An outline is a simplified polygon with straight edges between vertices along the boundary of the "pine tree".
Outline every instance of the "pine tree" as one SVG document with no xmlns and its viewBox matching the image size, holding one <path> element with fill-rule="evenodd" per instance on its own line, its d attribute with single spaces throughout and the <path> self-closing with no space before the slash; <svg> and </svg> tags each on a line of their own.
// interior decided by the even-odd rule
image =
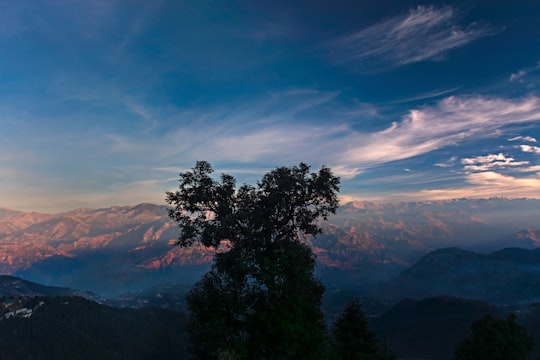
<svg viewBox="0 0 540 360">
<path fill-rule="evenodd" d="M 345 360 L 388 360 L 395 359 L 393 355 L 381 349 L 380 345 L 374 332 L 369 329 L 369 324 L 360 302 L 358 299 L 353 299 L 345 308 L 341 314 L 334 323 L 332 330 L 332 347 L 331 352 L 334 359 Z"/>
</svg>

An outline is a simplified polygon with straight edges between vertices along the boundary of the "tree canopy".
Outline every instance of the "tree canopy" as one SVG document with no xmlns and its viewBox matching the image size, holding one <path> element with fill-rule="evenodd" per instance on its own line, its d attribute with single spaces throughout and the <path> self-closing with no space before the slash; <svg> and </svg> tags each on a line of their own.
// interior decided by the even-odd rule
<svg viewBox="0 0 540 360">
<path fill-rule="evenodd" d="M 339 179 L 333 175 L 329 168 L 323 167 L 317 172 L 310 172 L 310 167 L 304 163 L 291 167 L 279 167 L 264 175 L 256 185 L 243 185 L 237 188 L 234 177 L 224 174 L 217 181 L 211 176 L 213 169 L 209 163 L 200 160 L 192 170 L 180 174 L 179 189 L 174 192 L 168 192 L 166 201 L 173 206 L 168 215 L 176 221 L 181 229 L 177 244 L 185 247 L 199 241 L 206 246 L 218 247 L 223 240 L 230 241 L 230 251 L 217 254 L 211 269 L 193 288 L 187 298 L 191 316 L 188 329 L 192 356 L 197 359 L 220 358 L 249 359 L 320 359 L 325 351 L 325 326 L 320 308 L 324 287 L 314 275 L 315 257 L 310 247 L 300 241 L 302 236 L 319 234 L 321 230 L 318 220 L 327 218 L 338 206 Z"/>
<path fill-rule="evenodd" d="M 534 344 L 532 339 L 524 328 L 516 322 L 516 316 L 512 314 L 505 319 L 498 318 L 487 315 L 483 318 L 474 322 L 471 326 L 472 336 L 465 339 L 457 345 L 455 350 L 456 360 L 505 360 L 509 359 L 518 360 L 526 360 L 529 354 L 534 348 Z"/>
<path fill-rule="evenodd" d="M 333 176 L 329 168 L 323 167 L 316 173 L 310 173 L 310 167 L 303 163 L 293 167 L 280 167 L 264 175 L 261 181 L 255 186 L 244 184 L 237 190 L 235 178 L 227 174 L 222 174 L 219 182 L 210 177 L 214 170 L 207 161 L 198 161 L 193 169 L 179 175 L 179 190 L 167 193 L 166 201 L 175 207 L 169 211 L 169 216 L 176 221 L 181 229 L 177 245 L 188 246 L 197 240 L 205 245 L 217 247 L 222 240 L 229 240 L 232 244 L 246 248 L 272 241 L 288 241 L 297 239 L 300 234 L 313 235 L 322 232 L 316 221 L 320 218 L 326 219 L 330 213 L 334 213 L 338 205 L 339 178 Z"/>
</svg>

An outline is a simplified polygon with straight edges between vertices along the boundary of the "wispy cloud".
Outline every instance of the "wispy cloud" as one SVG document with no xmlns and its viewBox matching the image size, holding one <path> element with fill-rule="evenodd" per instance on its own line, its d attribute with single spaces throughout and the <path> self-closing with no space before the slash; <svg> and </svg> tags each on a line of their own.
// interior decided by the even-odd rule
<svg viewBox="0 0 540 360">
<path fill-rule="evenodd" d="M 524 77 L 527 73 L 524 69 L 520 70 L 516 73 L 512 73 L 510 77 L 510 81 L 512 81 L 512 82 L 520 79 Z"/>
<path fill-rule="evenodd" d="M 481 172 L 468 175 L 468 183 L 486 186 L 494 189 L 511 191 L 516 189 L 522 193 L 524 188 L 533 190 L 535 194 L 540 194 L 540 178 L 518 178 L 491 171 Z"/>
<path fill-rule="evenodd" d="M 1 143 L 9 154 L 23 154 L 24 161 L 5 159 L 6 165 L 25 164 L 30 172 L 35 164 L 50 169 L 49 178 L 43 173 L 17 173 L 9 175 L 11 187 L 1 187 L 0 197 L 30 209 L 31 205 L 16 199 L 24 192 L 27 199 L 40 199 L 43 208 L 54 206 L 59 209 L 68 202 L 74 206 L 92 206 L 98 202 L 111 204 L 129 202 L 129 194 L 136 194 L 141 201 L 161 201 L 164 191 L 174 186 L 173 175 L 192 167 L 196 160 L 209 160 L 219 171 L 236 174 L 241 182 L 254 182 L 263 173 L 276 166 L 291 165 L 304 161 L 316 167 L 323 164 L 331 167 L 346 182 L 358 175 L 369 173 L 385 164 L 425 154 L 447 146 L 454 146 L 468 140 L 489 137 L 511 137 L 504 132 L 506 126 L 540 121 L 540 99 L 535 97 L 515 100 L 481 97 L 449 97 L 432 105 L 410 110 L 385 129 L 377 131 L 366 128 L 359 130 L 356 122 L 364 121 L 364 116 L 358 116 L 348 104 L 341 103 L 337 93 L 297 89 L 224 106 L 214 106 L 201 109 L 165 109 L 147 106 L 130 108 L 129 116 L 151 114 L 150 118 L 160 119 L 158 126 L 150 131 L 145 127 L 128 131 L 110 128 L 97 128 L 90 134 L 67 133 L 44 143 Z M 508 156 L 495 154 L 489 159 L 470 157 L 471 166 L 484 167 L 451 176 L 468 176 L 480 170 L 492 171 L 504 168 L 492 161 L 523 174 L 535 172 L 533 164 L 516 165 L 519 161 Z M 51 184 L 48 196 L 39 194 L 40 190 L 29 185 L 28 180 L 38 178 Z M 402 172 L 406 176 L 416 175 L 422 180 L 422 171 L 413 164 L 401 164 L 402 168 L 415 169 Z M 438 168 L 456 166 L 459 162 L 456 155 L 437 164 Z M 62 194 L 64 203 L 44 200 L 47 196 L 54 198 L 56 194 Z M 63 148 L 54 148 L 55 143 L 64 143 Z M 80 202 L 75 201 L 77 192 L 81 193 Z M 75 176 L 81 179 L 70 183 Z M 32 188 L 35 193 L 29 193 L 27 188 Z M 30 164 L 33 155 L 37 158 Z M 4 178 L 9 173 L 2 171 Z"/>
<path fill-rule="evenodd" d="M 505 197 L 524 198 L 522 197 L 540 198 L 540 176 L 520 178 L 491 171 L 469 174 L 466 179 L 468 185 L 457 188 L 449 189 L 435 189 L 423 190 L 409 194 L 412 198 L 419 199 L 423 199 L 444 200 L 456 198 L 470 198 Z"/>
<path fill-rule="evenodd" d="M 439 58 L 448 51 L 465 45 L 479 38 L 496 33 L 492 27 L 478 23 L 472 23 L 464 26 L 457 23 L 458 17 L 455 10 L 451 7 L 419 6 L 417 8 L 410 10 L 408 14 L 394 17 L 357 32 L 330 41 L 331 59 L 337 64 L 351 64 L 361 69 L 372 70 L 379 70 L 412 63 Z"/>
<path fill-rule="evenodd" d="M 514 136 L 516 137 L 509 138 L 508 141 L 521 141 L 532 142 L 536 142 L 538 141 L 534 138 L 530 136 Z"/>
<path fill-rule="evenodd" d="M 337 94 L 297 89 L 272 94 L 268 97 L 242 103 L 235 106 L 205 108 L 204 110 L 179 111 L 171 118 L 165 118 L 163 122 L 181 124 L 170 129 L 162 136 L 148 136 L 142 144 L 136 138 L 118 134 L 106 134 L 108 142 L 107 151 L 135 155 L 139 160 L 159 158 L 160 169 L 170 167 L 178 163 L 180 157 L 183 165 L 192 165 L 193 161 L 203 159 L 216 163 L 250 164 L 258 168 L 257 173 L 261 173 L 260 164 L 274 165 L 304 161 L 312 163 L 321 163 L 328 159 L 330 153 L 335 153 L 341 148 L 340 139 L 351 131 L 347 123 L 352 115 L 338 106 L 335 110 Z M 329 124 L 325 118 L 335 118 L 336 124 Z M 244 173 L 250 171 L 242 167 Z"/>
<path fill-rule="evenodd" d="M 499 131 L 506 126 L 514 124 L 540 121 L 540 99 L 535 97 L 522 100 L 511 100 L 500 98 L 472 97 L 450 97 L 441 101 L 435 106 L 411 110 L 400 122 L 395 122 L 388 128 L 382 131 L 368 134 L 359 133 L 351 134 L 348 139 L 348 149 L 339 156 L 342 165 L 348 164 L 353 168 L 360 168 L 377 164 L 409 158 L 430 152 L 445 146 L 454 145 L 471 138 L 483 138 L 500 136 Z"/>
<path fill-rule="evenodd" d="M 446 95 L 455 91 L 459 89 L 461 87 L 454 87 L 454 88 L 442 90 L 437 90 L 429 92 L 406 98 L 390 101 L 389 104 L 395 104 L 411 102 L 433 98 L 440 97 L 443 95 Z"/>
<path fill-rule="evenodd" d="M 517 100 L 480 97 L 449 97 L 432 106 L 411 110 L 388 128 L 373 132 L 354 130 L 354 121 L 336 100 L 336 96 L 318 92 L 297 91 L 284 96 L 275 93 L 271 98 L 243 104 L 233 109 L 214 108 L 195 115 L 188 112 L 184 115 L 191 118 L 190 122 L 178 119 L 183 125 L 166 133 L 163 137 L 148 137 L 143 144 L 125 135 L 107 134 L 109 152 L 127 153 L 139 160 L 152 161 L 162 167 L 175 166 L 180 156 L 183 160 L 182 165 L 190 165 L 193 161 L 202 159 L 222 163 L 250 164 L 260 168 L 260 164 L 276 165 L 301 161 L 317 164 L 323 163 L 333 168 L 336 173 L 345 178 L 351 178 L 371 167 L 428 153 L 472 138 L 476 139 L 501 136 L 503 128 L 508 125 L 540 121 L 540 99 L 535 97 Z M 455 165 L 457 158 L 453 157 L 434 166 L 449 167 Z M 475 166 L 487 166 L 479 163 Z"/>
<path fill-rule="evenodd" d="M 510 74 L 509 81 L 512 82 L 516 82 L 524 83 L 525 77 L 526 77 L 531 73 L 535 71 L 540 69 L 540 60 L 535 66 L 523 68 L 514 73 Z"/>
<path fill-rule="evenodd" d="M 446 161 L 433 164 L 435 165 L 433 166 L 444 168 L 446 168 L 454 166 L 457 160 L 457 158 L 456 156 L 452 156 L 451 158 Z"/>
</svg>

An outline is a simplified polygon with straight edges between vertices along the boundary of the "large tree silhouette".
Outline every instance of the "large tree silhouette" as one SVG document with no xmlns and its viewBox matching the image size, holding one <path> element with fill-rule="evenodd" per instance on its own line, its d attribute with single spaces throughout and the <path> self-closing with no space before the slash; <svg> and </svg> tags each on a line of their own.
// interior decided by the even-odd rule
<svg viewBox="0 0 540 360">
<path fill-rule="evenodd" d="M 191 171 L 180 173 L 179 190 L 167 193 L 166 201 L 175 207 L 168 214 L 182 228 L 177 245 L 188 246 L 198 241 L 207 246 L 218 247 L 222 241 L 229 241 L 230 251 L 217 254 L 211 269 L 193 288 L 187 298 L 191 316 L 188 330 L 193 358 L 200 359 L 313 359 L 324 358 L 325 344 L 325 326 L 320 308 L 324 287 L 314 275 L 315 258 L 310 248 L 300 241 L 303 236 L 319 234 L 321 229 L 317 222 L 335 211 L 338 205 L 339 179 L 326 167 L 312 173 L 309 166 L 302 163 L 297 166 L 277 168 L 268 173 L 255 185 L 242 185 L 237 190 L 235 178 L 224 173 L 218 181 L 211 177 L 213 170 L 209 163 L 200 161 Z"/>
</svg>

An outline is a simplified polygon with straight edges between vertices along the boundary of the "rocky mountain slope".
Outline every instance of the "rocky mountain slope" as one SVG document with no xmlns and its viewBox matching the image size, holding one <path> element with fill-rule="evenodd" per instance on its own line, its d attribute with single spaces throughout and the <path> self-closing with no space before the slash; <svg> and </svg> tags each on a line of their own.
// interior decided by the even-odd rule
<svg viewBox="0 0 540 360">
<path fill-rule="evenodd" d="M 0 207 L 0 273 L 20 275 L 28 279 L 47 284 L 90 290 L 104 294 L 119 293 L 167 283 L 193 283 L 209 265 L 216 250 L 198 245 L 188 248 L 179 248 L 171 245 L 180 230 L 167 216 L 167 207 L 149 204 L 100 209 L 81 209 L 55 214 L 25 213 Z M 321 273 L 331 281 L 345 279 L 355 286 L 359 283 L 383 281 L 405 269 L 431 250 L 446 246 L 467 246 L 471 248 L 488 248 L 498 241 L 497 246 L 509 246 L 520 240 L 513 237 L 501 238 L 501 235 L 512 234 L 527 228 L 534 232 L 540 218 L 540 200 L 515 200 L 497 199 L 477 200 L 464 199 L 452 201 L 381 204 L 358 202 L 345 204 L 338 209 L 338 213 L 322 225 L 325 233 L 315 238 L 306 239 L 318 256 Z"/>
</svg>

